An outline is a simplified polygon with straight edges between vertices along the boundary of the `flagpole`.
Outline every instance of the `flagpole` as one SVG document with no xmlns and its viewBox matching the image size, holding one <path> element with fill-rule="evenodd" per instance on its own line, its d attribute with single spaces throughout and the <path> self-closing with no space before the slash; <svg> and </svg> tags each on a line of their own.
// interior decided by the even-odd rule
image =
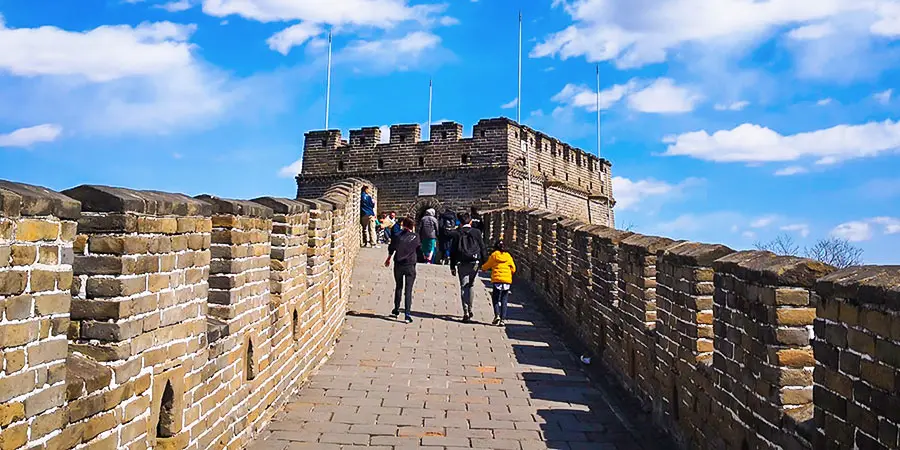
<svg viewBox="0 0 900 450">
<path fill-rule="evenodd" d="M 326 89 L 325 125 L 326 131 L 329 127 L 330 99 L 331 86 L 332 52 L 332 31 L 329 29 L 328 40 L 327 74 Z"/>
<path fill-rule="evenodd" d="M 600 69 L 598 63 L 596 67 L 597 89 L 596 99 L 597 113 L 597 156 L 601 158 L 601 119 L 600 96 L 601 89 L 600 74 Z"/>
<path fill-rule="evenodd" d="M 432 112 L 433 90 L 433 81 L 431 78 L 429 81 L 429 92 L 428 115 L 428 120 L 427 124 L 429 140 L 431 140 L 430 128 L 432 123 Z"/>
<path fill-rule="evenodd" d="M 521 109 L 521 94 L 522 72 L 522 14 L 520 10 L 518 20 L 518 87 L 516 101 L 516 122 L 521 124 L 521 119 L 520 115 Z"/>
</svg>

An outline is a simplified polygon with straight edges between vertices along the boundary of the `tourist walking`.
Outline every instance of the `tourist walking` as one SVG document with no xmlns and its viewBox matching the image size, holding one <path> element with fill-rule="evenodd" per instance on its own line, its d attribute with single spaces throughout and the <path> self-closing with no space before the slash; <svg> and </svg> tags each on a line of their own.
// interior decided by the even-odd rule
<svg viewBox="0 0 900 450">
<path fill-rule="evenodd" d="M 472 288 L 478 275 L 479 263 L 487 260 L 487 253 L 481 231 L 473 228 L 471 222 L 471 216 L 464 212 L 460 218 L 460 228 L 453 233 L 451 241 L 450 262 L 451 273 L 459 277 L 463 310 L 463 322 L 468 322 L 473 318 L 472 303 Z"/>
<path fill-rule="evenodd" d="M 391 215 L 386 213 L 383 216 L 380 222 L 381 226 L 381 230 L 380 239 L 383 243 L 389 243 L 391 239 L 392 228 L 393 228 L 395 223 Z"/>
<path fill-rule="evenodd" d="M 438 264 L 444 264 L 448 263 L 450 251 L 450 245 L 454 231 L 457 227 L 458 221 L 457 215 L 449 208 L 447 208 L 444 213 L 442 213 L 439 219 L 440 226 L 439 235 L 439 249 L 437 261 Z"/>
<path fill-rule="evenodd" d="M 512 255 L 506 251 L 505 243 L 499 239 L 494 246 L 494 250 L 486 263 L 482 267 L 482 271 L 491 271 L 492 295 L 492 300 L 495 316 L 493 321 L 493 325 L 504 326 L 507 315 L 508 299 L 513 278 L 516 271 L 516 267 Z"/>
<path fill-rule="evenodd" d="M 484 233 L 484 226 L 482 218 L 476 207 L 472 205 L 471 210 L 472 226 L 477 229 Z"/>
<path fill-rule="evenodd" d="M 424 256 L 425 262 L 430 264 L 433 263 L 433 259 L 436 252 L 437 239 L 439 230 L 439 223 L 435 216 L 436 212 L 434 209 L 427 209 L 419 224 L 418 230 L 422 245 L 422 249 Z"/>
<path fill-rule="evenodd" d="M 414 230 L 416 222 L 411 218 L 407 217 L 401 220 L 402 231 L 393 237 L 388 248 L 388 256 L 384 263 L 385 267 L 389 267 L 393 256 L 394 264 L 393 270 L 395 282 L 394 307 L 391 314 L 396 317 L 400 315 L 401 295 L 404 301 L 405 323 L 411 323 L 412 292 L 416 277 L 416 264 L 422 252 L 420 239 Z"/>
<path fill-rule="evenodd" d="M 369 193 L 369 186 L 363 186 L 360 199 L 360 218 L 362 229 L 362 247 L 373 247 L 380 248 L 377 242 L 376 233 L 376 228 L 375 223 L 377 220 L 375 213 L 375 201 Z"/>
</svg>

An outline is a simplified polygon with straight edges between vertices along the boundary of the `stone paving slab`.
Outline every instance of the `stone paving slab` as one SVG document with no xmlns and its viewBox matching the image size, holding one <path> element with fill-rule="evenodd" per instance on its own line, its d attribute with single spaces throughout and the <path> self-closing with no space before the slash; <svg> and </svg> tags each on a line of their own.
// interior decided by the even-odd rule
<svg viewBox="0 0 900 450">
<path fill-rule="evenodd" d="M 249 447 L 254 450 L 315 449 L 401 449 L 412 448 L 443 449 L 468 448 L 525 450 L 538 449 L 636 450 L 641 448 L 573 358 L 527 295 L 511 294 L 510 318 L 505 328 L 489 325 L 493 316 L 486 287 L 478 283 L 475 294 L 475 321 L 468 324 L 460 322 L 461 310 L 457 279 L 449 274 L 449 267 L 420 265 L 414 291 L 413 323 L 408 324 L 389 316 L 393 300 L 392 270 L 381 267 L 386 251 L 363 248 L 354 271 L 351 302 L 344 331 L 330 358 Z"/>
</svg>

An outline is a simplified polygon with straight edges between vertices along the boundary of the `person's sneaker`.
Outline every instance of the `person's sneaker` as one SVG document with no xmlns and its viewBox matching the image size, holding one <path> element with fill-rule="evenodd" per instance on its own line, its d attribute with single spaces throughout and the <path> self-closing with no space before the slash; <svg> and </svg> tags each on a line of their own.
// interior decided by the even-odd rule
<svg viewBox="0 0 900 450">
<path fill-rule="evenodd" d="M 412 323 L 413 321 L 412 317 L 407 315 L 404 320 L 407 324 Z"/>
<path fill-rule="evenodd" d="M 504 319 L 500 319 L 498 323 L 498 326 L 503 327 L 505 327 L 506 324 Z"/>
<path fill-rule="evenodd" d="M 467 312 L 464 312 L 464 314 L 462 318 L 462 322 L 466 323 L 470 322 L 471 316 L 471 314 Z"/>
<path fill-rule="evenodd" d="M 377 249 L 379 249 L 382 247 L 378 244 L 375 244 L 373 247 Z"/>
<path fill-rule="evenodd" d="M 391 311 L 391 315 L 393 315 L 395 317 L 399 316 L 400 313 L 398 308 L 397 310 L 396 308 Z"/>
<path fill-rule="evenodd" d="M 498 325 L 501 321 L 500 317 L 499 316 L 495 316 L 492 322 L 493 325 Z"/>
</svg>

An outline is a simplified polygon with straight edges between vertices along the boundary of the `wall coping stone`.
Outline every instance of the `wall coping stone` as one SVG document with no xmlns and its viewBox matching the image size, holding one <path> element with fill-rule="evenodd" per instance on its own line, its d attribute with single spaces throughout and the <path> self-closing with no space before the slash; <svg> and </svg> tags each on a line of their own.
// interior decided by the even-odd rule
<svg viewBox="0 0 900 450">
<path fill-rule="evenodd" d="M 572 229 L 572 231 L 576 231 L 581 228 L 588 225 L 587 223 L 577 219 L 564 219 L 559 222 L 559 225 L 563 227 L 568 229 Z"/>
<path fill-rule="evenodd" d="M 625 239 L 636 234 L 633 232 L 598 225 L 597 228 L 587 230 L 588 234 L 603 241 L 606 244 L 618 245 Z"/>
<path fill-rule="evenodd" d="M 683 242 L 673 247 L 670 247 L 664 250 L 660 250 L 658 256 L 663 257 L 667 260 L 677 265 L 685 265 L 711 267 L 712 263 L 716 260 L 735 252 L 735 250 L 720 244 L 709 244 L 693 242 Z"/>
<path fill-rule="evenodd" d="M 81 209 L 81 203 L 76 200 L 44 187 L 4 180 L 0 180 L 0 216 L 7 217 L 30 216 L 53 216 L 64 219 L 76 219 L 80 217 Z"/>
<path fill-rule="evenodd" d="M 715 260 L 713 266 L 717 272 L 731 273 L 745 280 L 757 282 L 768 285 L 813 288 L 817 279 L 822 277 L 834 271 L 834 267 L 811 259 L 789 256 L 782 256 L 766 251 L 740 251 Z"/>
<path fill-rule="evenodd" d="M 67 356 L 65 363 L 67 374 L 66 382 L 67 400 L 71 402 L 73 400 L 100 390 L 109 386 L 112 379 L 112 371 L 110 368 L 80 354 L 75 353 L 70 350 Z"/>
<path fill-rule="evenodd" d="M 153 191 L 136 190 L 124 188 L 95 185 L 82 185 L 62 192 L 62 193 L 77 200 L 81 201 L 83 211 L 90 212 L 123 213 L 129 212 L 153 215 L 210 216 L 212 212 L 209 204 L 182 194 Z"/>
<path fill-rule="evenodd" d="M 296 201 L 301 203 L 307 206 L 311 210 L 316 210 L 331 211 L 335 208 L 332 203 L 324 201 L 321 199 L 297 199 Z"/>
<path fill-rule="evenodd" d="M 645 255 L 650 254 L 655 254 L 661 250 L 664 250 L 675 244 L 685 242 L 658 236 L 644 235 L 636 233 L 624 239 L 619 243 L 624 247 L 628 247 L 631 251 L 636 251 Z"/>
<path fill-rule="evenodd" d="M 212 212 L 215 214 L 224 214 L 264 218 L 271 218 L 273 214 L 273 210 L 266 206 L 256 202 L 245 200 L 241 200 L 221 198 L 207 194 L 203 194 L 195 197 L 195 198 L 206 202 L 212 205 Z"/>
<path fill-rule="evenodd" d="M 277 197 L 260 197 L 250 201 L 261 204 L 272 209 L 274 213 L 291 215 L 298 214 L 309 211 L 309 206 L 298 201 L 292 199 Z"/>
<path fill-rule="evenodd" d="M 816 284 L 816 290 L 822 295 L 839 297 L 855 305 L 873 305 L 884 306 L 891 310 L 900 311 L 900 266 L 864 266 L 852 267 L 834 272 L 818 280 Z"/>
</svg>

